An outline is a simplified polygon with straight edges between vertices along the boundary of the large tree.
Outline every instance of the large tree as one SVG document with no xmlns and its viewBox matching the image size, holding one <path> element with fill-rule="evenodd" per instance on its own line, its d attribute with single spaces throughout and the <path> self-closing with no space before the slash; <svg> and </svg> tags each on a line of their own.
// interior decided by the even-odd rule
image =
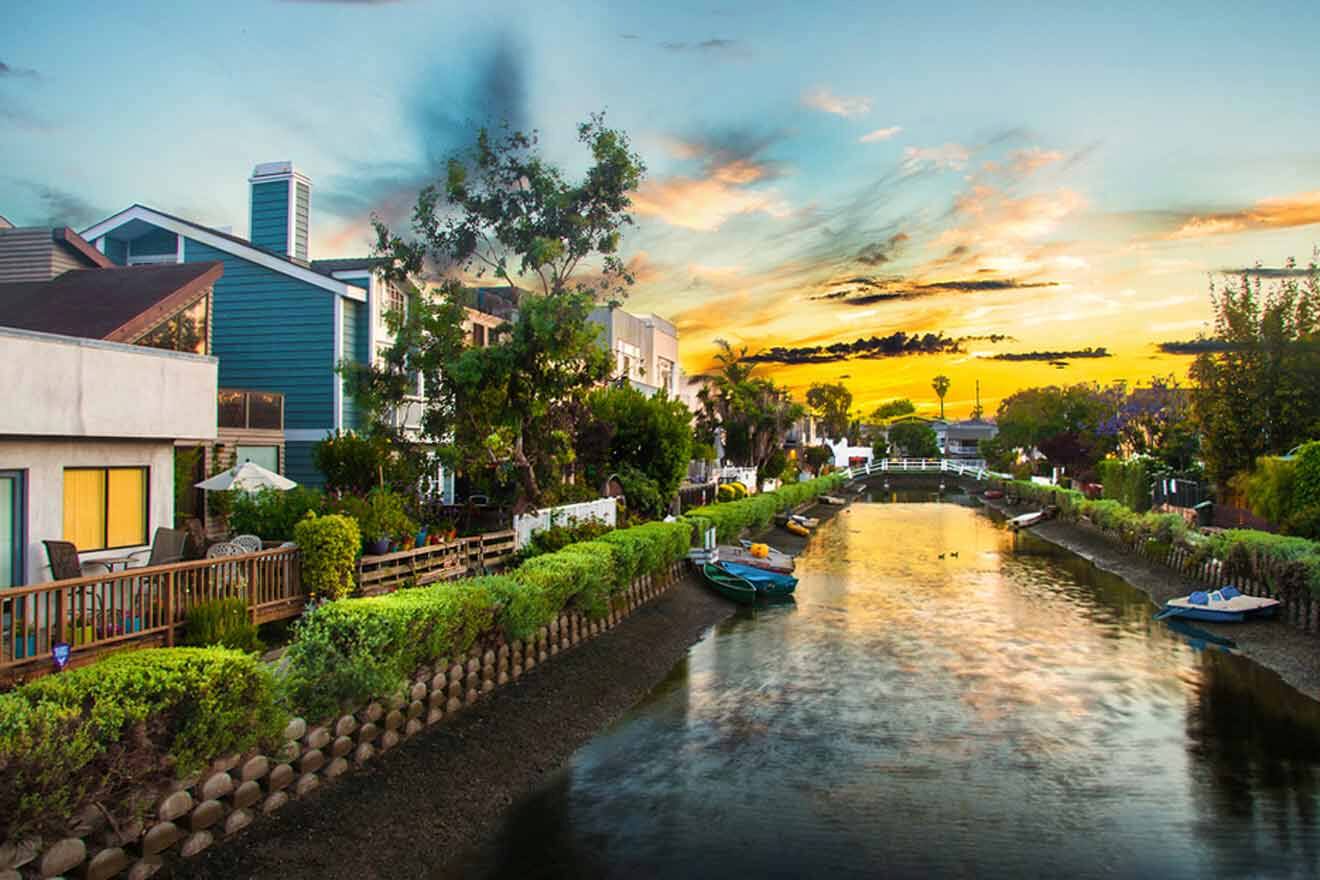
<svg viewBox="0 0 1320 880">
<path fill-rule="evenodd" d="M 578 140 L 589 149 L 590 161 L 583 178 L 572 181 L 540 155 L 536 134 L 505 130 L 496 135 L 482 128 L 472 149 L 448 161 L 446 180 L 421 191 L 414 211 L 411 237 L 393 233 L 379 218 L 373 220 L 384 278 L 400 286 L 439 272 L 448 276 L 437 291 L 414 290 L 404 315 L 395 317 L 396 341 L 381 365 L 356 365 L 344 369 L 358 396 L 373 412 L 373 422 L 389 423 L 421 374 L 426 392 L 422 421 L 426 438 L 439 446 L 442 459 L 453 468 L 517 484 L 524 503 L 536 503 L 572 459 L 575 422 L 590 391 L 609 376 L 609 359 L 588 316 L 598 299 L 619 297 L 634 280 L 617 254 L 622 229 L 631 223 L 629 195 L 641 181 L 645 168 L 623 133 L 607 127 L 599 114 L 578 127 Z M 464 330 L 463 277 L 494 277 L 508 286 L 518 304 L 516 317 L 497 330 L 495 345 L 470 348 Z"/>
<path fill-rule="evenodd" d="M 841 383 L 813 383 L 806 393 L 806 404 L 817 419 L 824 436 L 832 440 L 844 439 L 848 434 L 851 422 L 850 413 L 853 397 L 850 391 Z"/>
<path fill-rule="evenodd" d="M 1320 435 L 1320 394 L 1315 393 L 1320 372 L 1317 344 L 1320 339 L 1320 269 L 1314 261 L 1303 271 L 1291 260 L 1285 268 L 1291 275 L 1265 285 L 1261 272 L 1248 272 L 1211 284 L 1210 296 L 1214 312 L 1213 337 L 1198 341 L 1201 350 L 1191 368 L 1193 414 L 1201 430 L 1202 450 L 1208 473 L 1222 485 L 1235 474 L 1250 470 L 1259 455 L 1283 453 L 1304 441 Z"/>
<path fill-rule="evenodd" d="M 805 412 L 803 406 L 793 400 L 789 391 L 770 380 L 752 375 L 757 364 L 747 360 L 747 347 L 735 348 L 725 340 L 718 338 L 715 358 L 718 368 L 708 376 L 698 396 L 702 406 L 698 425 L 704 437 L 719 429 L 724 431 L 725 456 L 737 463 L 759 468 L 776 449 L 781 449 L 788 430 Z"/>
<path fill-rule="evenodd" d="M 578 423 L 576 470 L 593 486 L 603 484 L 610 476 L 618 476 L 623 484 L 629 508 L 650 515 L 663 515 L 687 472 L 693 445 L 692 414 L 685 404 L 661 391 L 650 398 L 628 383 L 596 390 L 587 398 L 587 416 Z"/>
<path fill-rule="evenodd" d="M 914 420 L 895 423 L 888 429 L 888 444 L 890 453 L 897 453 L 909 458 L 935 458 L 939 455 L 937 434 L 925 422 Z"/>
<path fill-rule="evenodd" d="M 872 411 L 871 418 L 877 421 L 881 421 L 898 416 L 915 413 L 915 407 L 911 400 L 906 398 L 898 398 L 882 404 Z"/>
<path fill-rule="evenodd" d="M 1081 383 L 1070 386 L 1052 386 L 1023 389 L 1001 400 L 997 412 L 999 431 L 999 445 L 1002 450 L 1040 451 L 1052 465 L 1063 467 L 1076 477 L 1090 476 L 1097 462 L 1116 447 L 1115 436 L 1102 427 L 1117 414 L 1126 390 L 1121 384 L 1102 388 L 1098 384 Z"/>
</svg>

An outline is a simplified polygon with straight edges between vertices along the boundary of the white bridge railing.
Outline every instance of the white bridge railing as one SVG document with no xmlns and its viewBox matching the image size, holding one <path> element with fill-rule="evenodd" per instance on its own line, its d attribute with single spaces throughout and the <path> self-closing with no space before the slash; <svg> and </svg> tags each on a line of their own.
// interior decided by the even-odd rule
<svg viewBox="0 0 1320 880">
<path fill-rule="evenodd" d="M 874 460 L 866 465 L 846 469 L 842 472 L 849 478 L 869 476 L 885 473 L 946 473 L 978 480 L 984 480 L 990 477 L 1007 477 L 1007 475 L 995 473 L 981 466 L 969 465 L 946 459 L 884 459 Z"/>
</svg>

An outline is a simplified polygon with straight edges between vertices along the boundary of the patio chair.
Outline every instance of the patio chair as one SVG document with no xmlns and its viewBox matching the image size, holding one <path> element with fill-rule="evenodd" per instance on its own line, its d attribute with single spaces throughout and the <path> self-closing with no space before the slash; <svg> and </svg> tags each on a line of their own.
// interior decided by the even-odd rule
<svg viewBox="0 0 1320 880">
<path fill-rule="evenodd" d="M 76 547 L 72 542 L 60 540 L 46 540 L 42 542 L 45 547 L 51 572 L 52 580 L 62 580 L 82 577 L 89 573 L 84 571 L 84 565 L 80 560 Z M 109 572 L 109 567 L 93 561 L 85 564 L 86 567 L 100 569 L 91 573 L 97 574 Z"/>
<path fill-rule="evenodd" d="M 188 536 L 187 530 L 160 527 L 155 530 L 150 550 L 145 550 L 132 554 L 134 567 L 160 565 L 182 561 Z M 143 554 L 149 554 L 144 563 L 136 559 Z"/>
<path fill-rule="evenodd" d="M 231 542 L 221 542 L 213 545 L 206 551 L 206 558 L 209 559 L 221 557 L 242 555 L 248 552 L 241 545 Z"/>
<path fill-rule="evenodd" d="M 243 548 L 244 552 L 251 553 L 255 553 L 261 551 L 263 545 L 262 540 L 259 536 L 248 534 L 239 535 L 231 539 L 231 543 L 235 544 Z"/>
</svg>

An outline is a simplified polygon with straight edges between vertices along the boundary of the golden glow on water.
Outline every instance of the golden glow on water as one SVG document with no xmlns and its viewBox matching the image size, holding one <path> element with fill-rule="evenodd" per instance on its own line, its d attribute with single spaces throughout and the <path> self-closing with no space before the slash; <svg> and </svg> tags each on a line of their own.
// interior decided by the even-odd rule
<svg viewBox="0 0 1320 880">
<path fill-rule="evenodd" d="M 576 755 L 570 770 L 513 814 L 508 827 L 520 850 L 497 857 L 493 874 L 512 876 L 534 862 L 545 876 L 797 876 L 810 874 L 925 876 L 1290 876 L 1320 869 L 1316 818 L 1320 728 L 1315 705 L 1241 657 L 1197 650 L 1150 618 L 1154 609 L 1143 594 L 1028 536 L 1015 537 L 970 508 L 946 504 L 856 504 L 825 525 L 800 561 L 797 604 L 741 613 L 698 645 L 650 699 Z"/>
</svg>

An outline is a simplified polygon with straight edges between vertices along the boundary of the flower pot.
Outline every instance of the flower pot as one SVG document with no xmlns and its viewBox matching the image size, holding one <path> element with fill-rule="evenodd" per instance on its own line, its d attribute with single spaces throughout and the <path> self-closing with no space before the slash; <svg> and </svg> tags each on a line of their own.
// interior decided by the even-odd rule
<svg viewBox="0 0 1320 880">
<path fill-rule="evenodd" d="M 415 546 L 420 547 L 427 545 L 428 535 L 428 528 L 423 528 L 415 535 Z"/>
<path fill-rule="evenodd" d="M 73 633 L 73 640 L 75 645 L 89 644 L 95 641 L 95 629 L 93 625 L 75 626 Z"/>
<path fill-rule="evenodd" d="M 391 541 L 387 538 L 382 538 L 367 542 L 367 548 L 369 555 L 383 555 L 389 552 Z"/>
<path fill-rule="evenodd" d="M 30 634 L 25 637 L 20 635 L 14 644 L 15 655 L 15 659 L 22 659 L 28 657 L 35 657 L 37 652 L 36 641 L 36 634 Z"/>
<path fill-rule="evenodd" d="M 439 533 L 435 533 L 428 536 L 428 545 L 433 546 L 439 545 L 443 539 Z"/>
</svg>

